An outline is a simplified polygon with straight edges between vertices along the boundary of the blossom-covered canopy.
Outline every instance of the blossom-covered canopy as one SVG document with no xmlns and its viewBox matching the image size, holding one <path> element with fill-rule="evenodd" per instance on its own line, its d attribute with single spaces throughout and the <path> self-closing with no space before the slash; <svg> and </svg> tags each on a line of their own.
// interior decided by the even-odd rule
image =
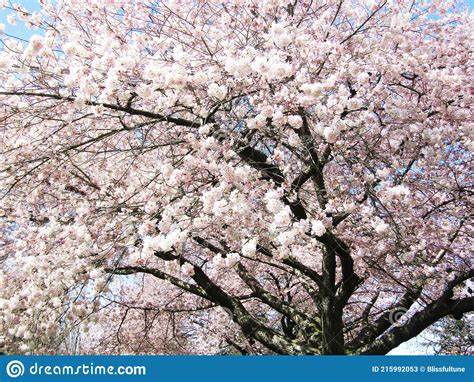
<svg viewBox="0 0 474 382">
<path fill-rule="evenodd" d="M 41 0 L 42 11 L 31 13 L 16 4 L 7 21 L 27 24 L 35 33 L 28 42 L 16 39 L 2 26 L 0 61 L 0 212 L 1 248 L 0 345 L 8 352 L 41 353 L 173 353 L 384 354 L 447 315 L 459 318 L 474 308 L 468 279 L 472 278 L 473 191 L 472 162 L 472 19 L 463 4 L 447 0 L 339 0 L 239 0 L 223 1 Z"/>
</svg>

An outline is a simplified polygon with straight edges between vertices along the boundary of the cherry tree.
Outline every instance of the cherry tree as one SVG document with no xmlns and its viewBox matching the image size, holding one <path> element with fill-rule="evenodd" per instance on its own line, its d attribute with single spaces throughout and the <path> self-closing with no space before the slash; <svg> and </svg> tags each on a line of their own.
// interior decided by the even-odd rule
<svg viewBox="0 0 474 382">
<path fill-rule="evenodd" d="M 473 247 L 472 107 L 472 19 L 465 5 L 452 0 L 312 0 L 224 1 L 40 0 L 41 10 L 32 14 L 21 6 L 0 2 L 12 11 L 8 23 L 23 23 L 35 32 L 27 42 L 14 38 L 2 24 L 2 48 L 0 53 L 1 199 L 0 342 L 5 353 L 57 353 L 61 352 L 223 354 L 385 354 L 448 315 L 458 319 L 474 309 L 469 281 L 474 275 L 470 253 Z"/>
</svg>

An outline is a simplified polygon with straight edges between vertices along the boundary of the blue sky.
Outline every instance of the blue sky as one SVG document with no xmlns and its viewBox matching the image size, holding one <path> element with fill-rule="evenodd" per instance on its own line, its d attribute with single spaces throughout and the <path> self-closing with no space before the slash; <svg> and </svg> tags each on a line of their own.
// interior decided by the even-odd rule
<svg viewBox="0 0 474 382">
<path fill-rule="evenodd" d="M 22 21 L 17 21 L 17 24 L 13 26 L 7 23 L 6 17 L 14 12 L 10 9 L 5 8 L 5 9 L 0 10 L 0 23 L 5 24 L 5 33 L 17 37 L 25 39 L 29 39 L 30 36 L 38 33 L 38 30 L 30 29 L 26 28 Z M 16 3 L 20 4 L 30 12 L 39 11 L 40 7 L 37 0 L 17 0 L 15 1 L 11 1 L 11 3 Z"/>
</svg>

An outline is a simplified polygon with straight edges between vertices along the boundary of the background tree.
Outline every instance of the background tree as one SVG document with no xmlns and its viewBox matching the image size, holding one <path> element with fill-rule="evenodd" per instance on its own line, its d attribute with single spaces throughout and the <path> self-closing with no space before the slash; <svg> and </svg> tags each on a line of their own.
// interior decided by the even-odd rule
<svg viewBox="0 0 474 382">
<path fill-rule="evenodd" d="M 79 336 L 80 352 L 183 353 L 384 354 L 449 314 L 458 319 L 474 309 L 474 300 L 465 283 L 474 276 L 472 264 L 472 131 L 472 22 L 465 7 L 453 1 L 250 1 L 100 1 L 42 1 L 42 11 L 31 14 L 17 5 L 9 19 L 40 29 L 27 43 L 4 35 L 0 63 L 2 232 L 7 238 L 2 245 L 0 340 L 6 352 L 71 352 L 71 339 Z"/>
<path fill-rule="evenodd" d="M 425 334 L 424 337 L 423 345 L 433 350 L 435 354 L 468 355 L 474 354 L 474 334 L 472 316 L 467 315 L 462 319 L 458 320 L 448 317 L 442 319 L 430 327 Z"/>
</svg>

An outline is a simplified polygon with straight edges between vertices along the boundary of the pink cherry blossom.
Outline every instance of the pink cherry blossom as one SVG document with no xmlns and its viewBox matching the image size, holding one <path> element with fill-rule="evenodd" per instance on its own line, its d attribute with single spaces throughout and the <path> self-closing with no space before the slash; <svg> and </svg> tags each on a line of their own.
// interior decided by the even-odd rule
<svg viewBox="0 0 474 382">
<path fill-rule="evenodd" d="M 464 5 L 449 1 L 263 1 L 239 0 L 217 3 L 213 1 L 82 1 L 41 2 L 41 11 L 32 13 L 16 5 L 7 18 L 8 24 L 23 23 L 33 30 L 29 42 L 11 37 L 10 25 L 0 25 L 2 44 L 0 55 L 0 260 L 0 346 L 6 353 L 212 354 L 385 354 L 446 316 L 460 317 L 474 310 L 469 280 L 473 277 L 472 116 L 472 18 Z"/>
</svg>

